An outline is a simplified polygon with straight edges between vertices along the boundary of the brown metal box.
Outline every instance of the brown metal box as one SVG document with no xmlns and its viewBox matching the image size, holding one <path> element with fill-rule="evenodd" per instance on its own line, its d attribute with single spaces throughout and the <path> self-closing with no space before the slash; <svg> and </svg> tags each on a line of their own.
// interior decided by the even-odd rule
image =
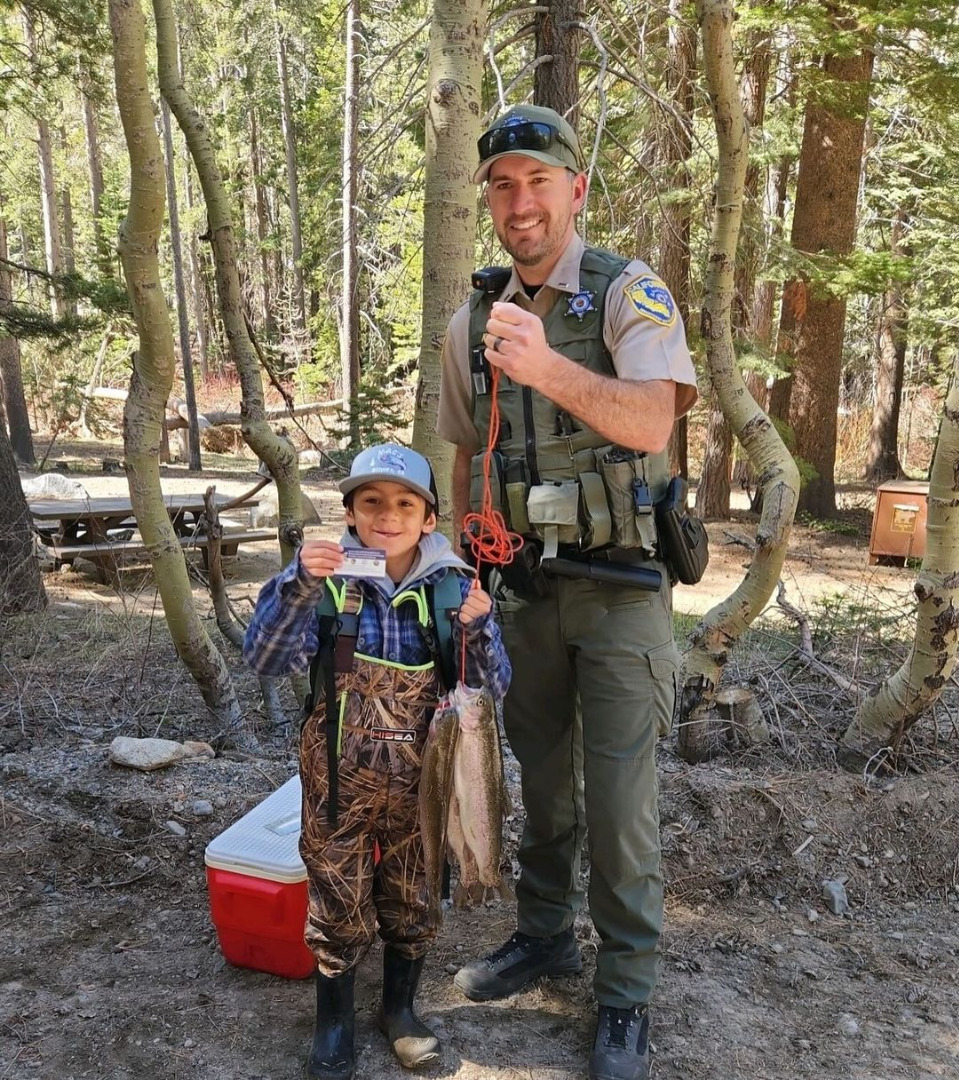
<svg viewBox="0 0 959 1080">
<path fill-rule="evenodd" d="M 881 561 L 904 563 L 907 558 L 921 558 L 925 555 L 928 481 L 897 480 L 884 483 L 878 487 L 872 525 L 869 550 L 869 564 L 875 564 Z"/>
</svg>

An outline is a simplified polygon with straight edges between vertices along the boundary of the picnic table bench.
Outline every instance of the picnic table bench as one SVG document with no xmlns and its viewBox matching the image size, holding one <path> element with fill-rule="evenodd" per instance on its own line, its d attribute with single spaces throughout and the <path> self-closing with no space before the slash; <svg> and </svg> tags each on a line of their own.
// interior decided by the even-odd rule
<svg viewBox="0 0 959 1080">
<path fill-rule="evenodd" d="M 130 534 L 138 528 L 130 496 L 113 497 L 60 500 L 41 499 L 27 500 L 40 542 L 57 567 L 72 563 L 78 558 L 88 559 L 96 566 L 98 579 L 105 582 L 109 573 L 116 573 L 120 556 L 146 553 L 145 541 Z M 179 542 L 184 549 L 198 549 L 203 553 L 204 566 L 208 565 L 209 538 L 203 530 L 204 499 L 202 494 L 164 495 L 164 501 Z M 224 521 L 220 552 L 226 556 L 237 554 L 240 543 L 276 540 L 276 531 L 266 529 L 254 529 L 237 526 L 232 528 Z M 223 507 L 233 501 L 230 497 L 218 494 L 214 496 L 217 507 Z"/>
</svg>

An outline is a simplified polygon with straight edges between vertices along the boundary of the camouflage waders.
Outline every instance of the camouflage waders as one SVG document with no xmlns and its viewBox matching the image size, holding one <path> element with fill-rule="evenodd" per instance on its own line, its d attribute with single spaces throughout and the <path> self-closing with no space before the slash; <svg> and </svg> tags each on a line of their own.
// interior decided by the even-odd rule
<svg viewBox="0 0 959 1080">
<path fill-rule="evenodd" d="M 300 771 L 303 794 L 300 852 L 308 874 L 308 907 L 305 942 L 314 953 L 320 973 L 333 978 L 351 969 L 369 949 L 376 932 L 408 960 L 424 955 L 438 928 L 429 900 L 419 816 L 418 797 L 422 755 L 440 686 L 432 663 L 408 667 L 355 652 L 350 673 L 336 675 L 340 715 L 338 822 L 330 824 L 327 813 L 329 788 L 325 711 L 322 697 L 302 727 L 300 742 Z M 393 602 L 418 602 L 421 621 L 427 616 L 425 602 L 418 591 L 404 593 Z M 353 588 L 347 587 L 336 604 L 341 611 L 356 603 Z M 379 845 L 380 859 L 375 865 L 375 843 Z"/>
</svg>

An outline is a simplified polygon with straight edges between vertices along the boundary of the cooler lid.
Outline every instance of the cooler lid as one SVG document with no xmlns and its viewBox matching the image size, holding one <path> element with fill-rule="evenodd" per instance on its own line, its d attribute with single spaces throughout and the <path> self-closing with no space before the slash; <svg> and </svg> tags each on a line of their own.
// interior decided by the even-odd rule
<svg viewBox="0 0 959 1080">
<path fill-rule="evenodd" d="M 205 864 L 209 867 L 284 882 L 298 882 L 306 879 L 306 871 L 298 850 L 300 830 L 301 798 L 300 778 L 297 774 L 209 843 L 205 850 Z"/>
</svg>

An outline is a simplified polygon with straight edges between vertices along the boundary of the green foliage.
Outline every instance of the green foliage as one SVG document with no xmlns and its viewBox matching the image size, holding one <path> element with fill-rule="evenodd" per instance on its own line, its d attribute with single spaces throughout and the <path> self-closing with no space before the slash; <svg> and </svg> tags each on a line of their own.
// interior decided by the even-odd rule
<svg viewBox="0 0 959 1080">
<path fill-rule="evenodd" d="M 119 316 L 132 316 L 128 294 L 125 288 L 110 278 L 87 279 L 78 273 L 57 276 L 33 267 L 25 269 L 34 277 L 53 286 L 62 298 L 72 301 L 87 301 L 84 314 L 68 314 L 58 319 L 52 316 L 45 310 L 29 304 L 18 303 L 0 310 L 0 331 L 18 338 L 21 342 L 37 338 L 47 338 L 63 347 L 76 342 L 81 333 L 102 329 L 105 320 Z"/>
<path fill-rule="evenodd" d="M 85 387 L 85 381 L 75 371 L 64 375 L 53 388 L 47 400 L 48 419 L 51 435 L 50 441 L 43 459 L 39 466 L 41 470 L 57 438 L 67 427 L 79 418 L 84 401 L 83 391 Z"/>
<path fill-rule="evenodd" d="M 351 440 L 350 417 L 351 412 L 358 422 L 359 436 L 358 443 L 350 442 L 350 447 L 354 450 L 395 439 L 398 431 L 405 427 L 409 419 L 397 404 L 396 393 L 377 384 L 361 380 L 357 395 L 351 399 L 350 413 L 343 409 L 338 410 L 338 425 L 331 428 L 331 434 L 339 441 Z"/>
<path fill-rule="evenodd" d="M 959 42 L 953 5 L 867 2 L 845 4 L 850 22 L 837 28 L 830 6 L 814 0 L 773 0 L 739 6 L 734 46 L 740 71 L 764 44 L 772 51 L 764 122 L 750 133 L 750 162 L 760 168 L 760 191 L 746 205 L 739 252 L 759 280 L 778 283 L 800 274 L 815 293 L 841 296 L 848 302 L 844 386 L 861 399 L 871 391 L 876 319 L 893 284 L 904 290 L 909 306 L 907 388 L 943 386 L 959 336 Z M 344 63 L 342 3 L 280 0 L 277 17 L 287 47 L 309 307 L 309 350 L 293 330 L 291 213 L 272 4 L 183 0 L 178 10 L 186 86 L 214 136 L 216 154 L 230 191 L 245 302 L 279 369 L 292 373 L 299 393 L 313 399 L 335 395 L 339 374 L 337 313 L 341 300 L 342 131 Z M 75 277 L 62 280 L 78 304 L 78 316 L 57 325 L 47 315 L 44 282 L 15 275 L 15 305 L 2 326 L 23 339 L 25 377 L 35 401 L 49 400 L 66 367 L 88 376 L 107 320 L 123 328 L 107 362 L 106 379 L 128 376 L 120 361 L 135 343 L 122 288 L 107 280 L 95 247 L 80 86 L 95 103 L 105 184 L 100 225 L 111 248 L 129 196 L 126 154 L 115 116 L 104 0 L 30 0 L 38 37 L 37 57 L 26 59 L 19 7 L 0 3 L 0 97 L 4 169 L 0 171 L 0 210 L 8 224 L 11 260 L 28 266 L 41 263 L 44 244 L 36 150 L 37 116 L 51 128 L 58 191 L 69 188 L 73 204 Z M 667 51 L 672 24 L 663 4 L 642 9 L 631 0 L 613 0 L 593 14 L 601 48 L 588 33 L 581 36 L 582 140 L 589 156 L 600 116 L 604 124 L 583 230 L 590 242 L 642 257 L 658 269 L 666 208 L 690 213 L 690 341 L 694 350 L 714 195 L 715 135 L 700 70 L 694 77 L 689 156 L 681 163 L 664 159 L 662 134 L 675 114 Z M 426 0 L 379 0 L 365 9 L 361 45 L 359 181 L 361 349 L 364 394 L 413 379 L 419 350 L 425 93 L 430 7 Z M 859 231 L 852 254 L 796 253 L 788 238 L 807 95 L 822 90 L 821 57 L 851 54 L 863 45 L 863 32 L 876 50 Z M 495 58 L 509 104 L 531 97 L 533 40 L 513 19 L 494 30 Z M 205 209 L 179 133 L 175 132 L 176 181 L 185 249 L 195 248 L 207 225 Z M 767 376 L 783 374 L 769 346 L 751 340 L 748 325 L 736 341 L 741 365 Z M 781 223 L 764 216 L 762 185 L 783 162 L 792 164 Z M 483 213 L 475 251 L 478 265 L 505 261 Z M 489 63 L 484 70 L 484 110 L 498 108 L 497 80 Z M 174 295 L 167 238 L 160 251 L 165 292 Z M 908 220 L 900 250 L 891 251 L 892 224 L 902 212 Z M 265 329 L 263 285 L 269 285 L 273 337 Z M 490 26 L 513 8 L 497 0 L 490 5 Z M 189 296 L 191 328 L 207 315 Z M 209 287 L 209 248 L 198 244 Z M 679 14 L 691 26 L 695 9 L 687 2 Z M 391 422 L 370 421 L 378 432 Z"/>
<path fill-rule="evenodd" d="M 788 371 L 778 362 L 781 358 L 776 356 L 769 351 L 750 341 L 741 344 L 737 343 L 736 354 L 740 370 L 754 372 L 766 378 L 774 377 L 780 379 L 788 375 Z"/>
<path fill-rule="evenodd" d="M 800 489 L 819 477 L 819 473 L 815 466 L 796 453 L 792 454 L 799 473 L 800 483 Z"/>
<path fill-rule="evenodd" d="M 858 595 L 854 591 L 846 590 L 823 595 L 814 601 L 811 613 L 811 628 L 817 650 L 826 650 L 836 642 L 847 643 L 853 638 L 868 637 L 876 644 L 893 642 L 906 643 L 914 632 L 915 602 L 911 599 L 904 604 L 902 599 L 897 597 L 894 603 L 879 603 L 876 596 L 865 593 Z"/>
<path fill-rule="evenodd" d="M 860 535 L 860 527 L 853 522 L 834 519 L 818 519 L 806 511 L 800 510 L 797 514 L 797 522 L 816 532 L 855 537 Z"/>
</svg>

